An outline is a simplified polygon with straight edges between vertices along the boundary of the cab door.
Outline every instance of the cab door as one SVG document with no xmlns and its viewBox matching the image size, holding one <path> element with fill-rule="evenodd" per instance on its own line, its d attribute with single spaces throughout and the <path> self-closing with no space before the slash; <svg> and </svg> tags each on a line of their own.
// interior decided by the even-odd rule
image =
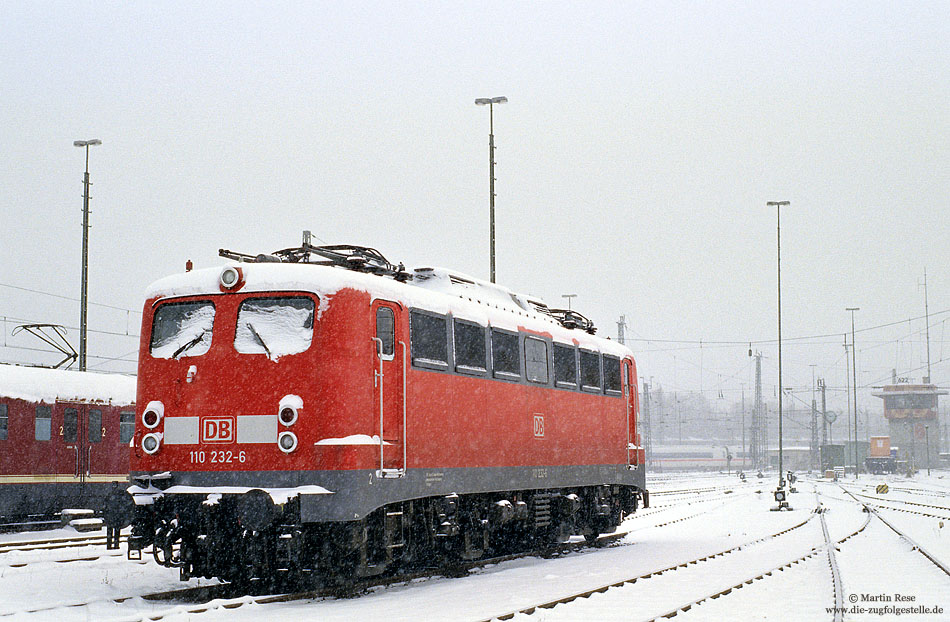
<svg viewBox="0 0 950 622">
<path fill-rule="evenodd" d="M 404 336 L 405 319 L 403 309 L 399 303 L 377 299 L 373 304 L 375 331 L 372 344 L 375 350 L 374 391 L 375 414 L 378 419 L 378 432 L 380 440 L 379 455 L 379 477 L 400 477 L 405 473 L 406 459 L 405 427 L 406 423 L 406 372 L 407 346 Z"/>
<path fill-rule="evenodd" d="M 628 360 L 624 360 L 622 376 L 623 390 L 623 398 L 625 403 L 626 413 L 627 443 L 626 449 L 628 467 L 638 466 L 640 453 L 637 431 L 637 418 L 638 414 L 636 385 L 634 381 L 632 365 Z"/>
</svg>

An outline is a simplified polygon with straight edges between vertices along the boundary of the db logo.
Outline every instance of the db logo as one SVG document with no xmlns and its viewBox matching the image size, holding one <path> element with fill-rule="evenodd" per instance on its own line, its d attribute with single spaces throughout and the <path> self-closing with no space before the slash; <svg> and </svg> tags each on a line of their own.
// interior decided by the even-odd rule
<svg viewBox="0 0 950 622">
<path fill-rule="evenodd" d="M 201 429 L 201 442 L 208 443 L 225 443 L 234 441 L 234 417 L 226 418 L 206 418 L 202 420 Z"/>
<path fill-rule="evenodd" d="M 533 425 L 534 429 L 534 436 L 538 438 L 544 438 L 544 419 L 543 415 L 537 414 L 534 417 L 534 421 Z"/>
</svg>

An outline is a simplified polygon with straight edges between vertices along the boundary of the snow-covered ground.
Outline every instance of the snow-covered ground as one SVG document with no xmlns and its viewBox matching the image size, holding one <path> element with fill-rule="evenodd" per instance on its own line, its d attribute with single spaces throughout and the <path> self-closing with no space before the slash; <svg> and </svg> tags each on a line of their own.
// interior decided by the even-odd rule
<svg viewBox="0 0 950 622">
<path fill-rule="evenodd" d="M 701 600 L 674 620 L 832 620 L 836 600 L 829 556 L 822 524 L 824 518 L 840 574 L 845 620 L 950 620 L 950 577 L 846 493 L 850 491 L 943 564 L 950 567 L 950 473 L 935 471 L 931 477 L 864 476 L 837 483 L 803 478 L 790 498 L 791 511 L 772 512 L 774 477 L 741 482 L 732 474 L 662 474 L 649 479 L 652 506 L 627 520 L 621 528 L 629 533 L 618 543 L 604 548 L 584 550 L 552 559 L 524 558 L 479 569 L 462 578 L 430 578 L 374 589 L 358 597 L 261 604 L 250 598 L 216 601 L 210 606 L 144 601 L 140 595 L 181 587 L 176 571 L 159 567 L 149 557 L 134 563 L 99 544 L 75 548 L 3 552 L 5 542 L 81 535 L 68 531 L 0 535 L 0 620 L 166 620 L 170 621 L 307 620 L 480 620 L 513 613 L 515 620 L 649 620 Z M 527 615 L 520 610 L 633 578 L 632 582 Z M 876 485 L 887 482 L 889 492 L 878 495 Z M 727 594 L 702 600 L 730 588 Z"/>
</svg>

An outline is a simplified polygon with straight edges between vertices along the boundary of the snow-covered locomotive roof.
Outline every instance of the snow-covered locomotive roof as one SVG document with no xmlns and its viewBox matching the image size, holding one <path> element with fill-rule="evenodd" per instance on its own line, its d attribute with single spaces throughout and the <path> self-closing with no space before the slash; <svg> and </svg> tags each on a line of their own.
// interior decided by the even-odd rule
<svg viewBox="0 0 950 622">
<path fill-rule="evenodd" d="M 619 343 L 590 334 L 584 330 L 567 328 L 545 311 L 547 307 L 540 299 L 515 293 L 505 287 L 442 268 L 424 267 L 407 272 L 404 281 L 332 266 L 301 263 L 239 263 L 227 264 L 241 269 L 244 282 L 241 292 L 305 291 L 315 293 L 320 299 L 318 318 L 331 302 L 334 294 L 343 289 L 362 290 L 372 297 L 398 301 L 410 308 L 417 308 L 439 313 L 450 313 L 455 317 L 510 330 L 524 329 L 549 334 L 556 339 L 619 356 L 631 355 L 630 350 Z M 170 276 L 153 283 L 146 291 L 146 299 L 215 294 L 220 294 L 219 278 L 225 266 L 216 268 L 201 269 Z"/>
<path fill-rule="evenodd" d="M 44 368 L 27 367 L 5 364 L 0 364 L 0 397 L 19 399 L 34 402 L 54 403 L 58 401 L 72 401 L 122 405 L 134 403 L 136 394 L 136 378 L 129 376 Z"/>
</svg>

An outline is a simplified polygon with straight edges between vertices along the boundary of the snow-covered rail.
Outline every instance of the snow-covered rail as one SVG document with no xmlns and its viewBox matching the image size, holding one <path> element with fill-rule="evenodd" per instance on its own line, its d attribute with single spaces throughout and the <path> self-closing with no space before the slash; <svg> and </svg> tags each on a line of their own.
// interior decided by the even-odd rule
<svg viewBox="0 0 950 622">
<path fill-rule="evenodd" d="M 832 543 L 825 516 L 824 508 L 821 505 L 820 498 L 816 491 L 816 500 L 820 514 L 822 530 L 825 540 L 829 564 L 829 568 L 832 575 L 835 605 L 834 622 L 839 622 L 843 619 L 844 603 L 844 591 L 840 572 L 835 555 L 835 548 Z"/>
<path fill-rule="evenodd" d="M 737 583 L 678 606 L 658 616 L 650 618 L 645 622 L 657 622 L 675 617 L 682 612 L 686 612 L 699 605 L 733 593 L 768 577 L 778 577 L 787 570 L 804 563 L 808 560 L 816 557 L 824 551 L 828 552 L 829 564 L 832 576 L 836 610 L 835 620 L 841 620 L 844 594 L 840 573 L 834 555 L 835 547 L 856 536 L 866 529 L 870 521 L 870 514 L 861 527 L 839 540 L 832 542 L 828 530 L 824 512 L 820 502 L 815 512 L 821 519 L 822 529 L 825 540 L 824 544 L 813 548 L 802 555 Z"/>
<path fill-rule="evenodd" d="M 847 494 L 868 510 L 869 514 L 872 514 L 891 530 L 910 545 L 912 549 L 918 552 L 932 563 L 944 573 L 950 576 L 950 567 L 924 548 L 903 531 L 899 529 L 891 522 L 885 519 L 877 510 L 877 506 L 861 501 L 853 492 L 844 489 Z M 889 508 L 885 507 L 885 509 L 897 509 L 895 508 Z M 924 514 L 919 512 L 913 512 L 919 514 Z"/>
<path fill-rule="evenodd" d="M 482 622 L 490 622 L 494 620 L 509 620 L 521 614 L 531 615 L 540 610 L 552 609 L 557 606 L 588 598 L 595 594 L 603 593 L 615 588 L 626 588 L 635 584 L 640 581 L 671 573 L 703 563 L 713 561 L 738 552 L 749 547 L 767 542 L 792 532 L 804 526 L 814 518 L 815 514 L 811 514 L 807 519 L 790 527 L 775 533 L 746 542 L 728 549 L 696 558 L 664 568 L 561 597 L 526 607 L 485 618 Z M 687 610 L 697 603 L 741 587 L 745 582 L 737 586 L 733 586 L 715 595 L 707 595 L 697 601 L 693 601 L 672 611 Z M 667 612 L 665 616 L 675 615 L 675 613 Z"/>
<path fill-rule="evenodd" d="M 13 542 L 6 542 L 0 543 L 0 554 L 16 551 L 49 550 L 56 549 L 82 547 L 92 545 L 106 544 L 106 536 L 102 535 L 92 535 L 74 537 L 58 538 L 43 540 L 29 540 Z M 124 541 L 128 538 L 124 535 L 120 537 L 120 541 Z"/>
<path fill-rule="evenodd" d="M 387 575 L 362 581 L 345 587 L 335 587 L 275 594 L 247 594 L 244 588 L 222 583 L 183 588 L 151 593 L 127 595 L 108 599 L 94 599 L 86 601 L 33 606 L 14 610 L 0 610 L 0 620 L 12 617 L 17 620 L 29 618 L 46 619 L 55 612 L 65 609 L 79 610 L 109 603 L 121 604 L 137 599 L 157 604 L 168 603 L 167 607 L 150 610 L 141 617 L 153 621 L 177 617 L 184 613 L 193 614 L 235 609 L 248 605 L 271 605 L 296 601 L 317 600 L 342 596 L 347 597 L 364 592 L 373 588 L 405 583 L 444 574 L 446 569 L 395 575 Z M 462 576 L 472 569 L 539 554 L 535 551 L 513 554 L 467 562 L 451 569 Z M 567 543 L 549 551 L 548 555 L 554 556 L 591 548 L 585 541 Z M 594 546 L 599 548 L 609 546 L 623 538 L 627 532 L 601 535 Z"/>
<path fill-rule="evenodd" d="M 856 492 L 852 492 L 853 495 L 878 502 L 875 506 L 876 507 L 918 514 L 931 517 L 945 519 L 950 519 L 950 507 L 932 504 L 927 504 L 909 501 L 901 499 L 886 498 L 878 496 L 874 496 Z M 881 504 L 880 502 L 887 504 L 897 504 L 913 506 L 938 510 L 944 513 L 943 515 L 903 508 L 899 508 Z"/>
</svg>

